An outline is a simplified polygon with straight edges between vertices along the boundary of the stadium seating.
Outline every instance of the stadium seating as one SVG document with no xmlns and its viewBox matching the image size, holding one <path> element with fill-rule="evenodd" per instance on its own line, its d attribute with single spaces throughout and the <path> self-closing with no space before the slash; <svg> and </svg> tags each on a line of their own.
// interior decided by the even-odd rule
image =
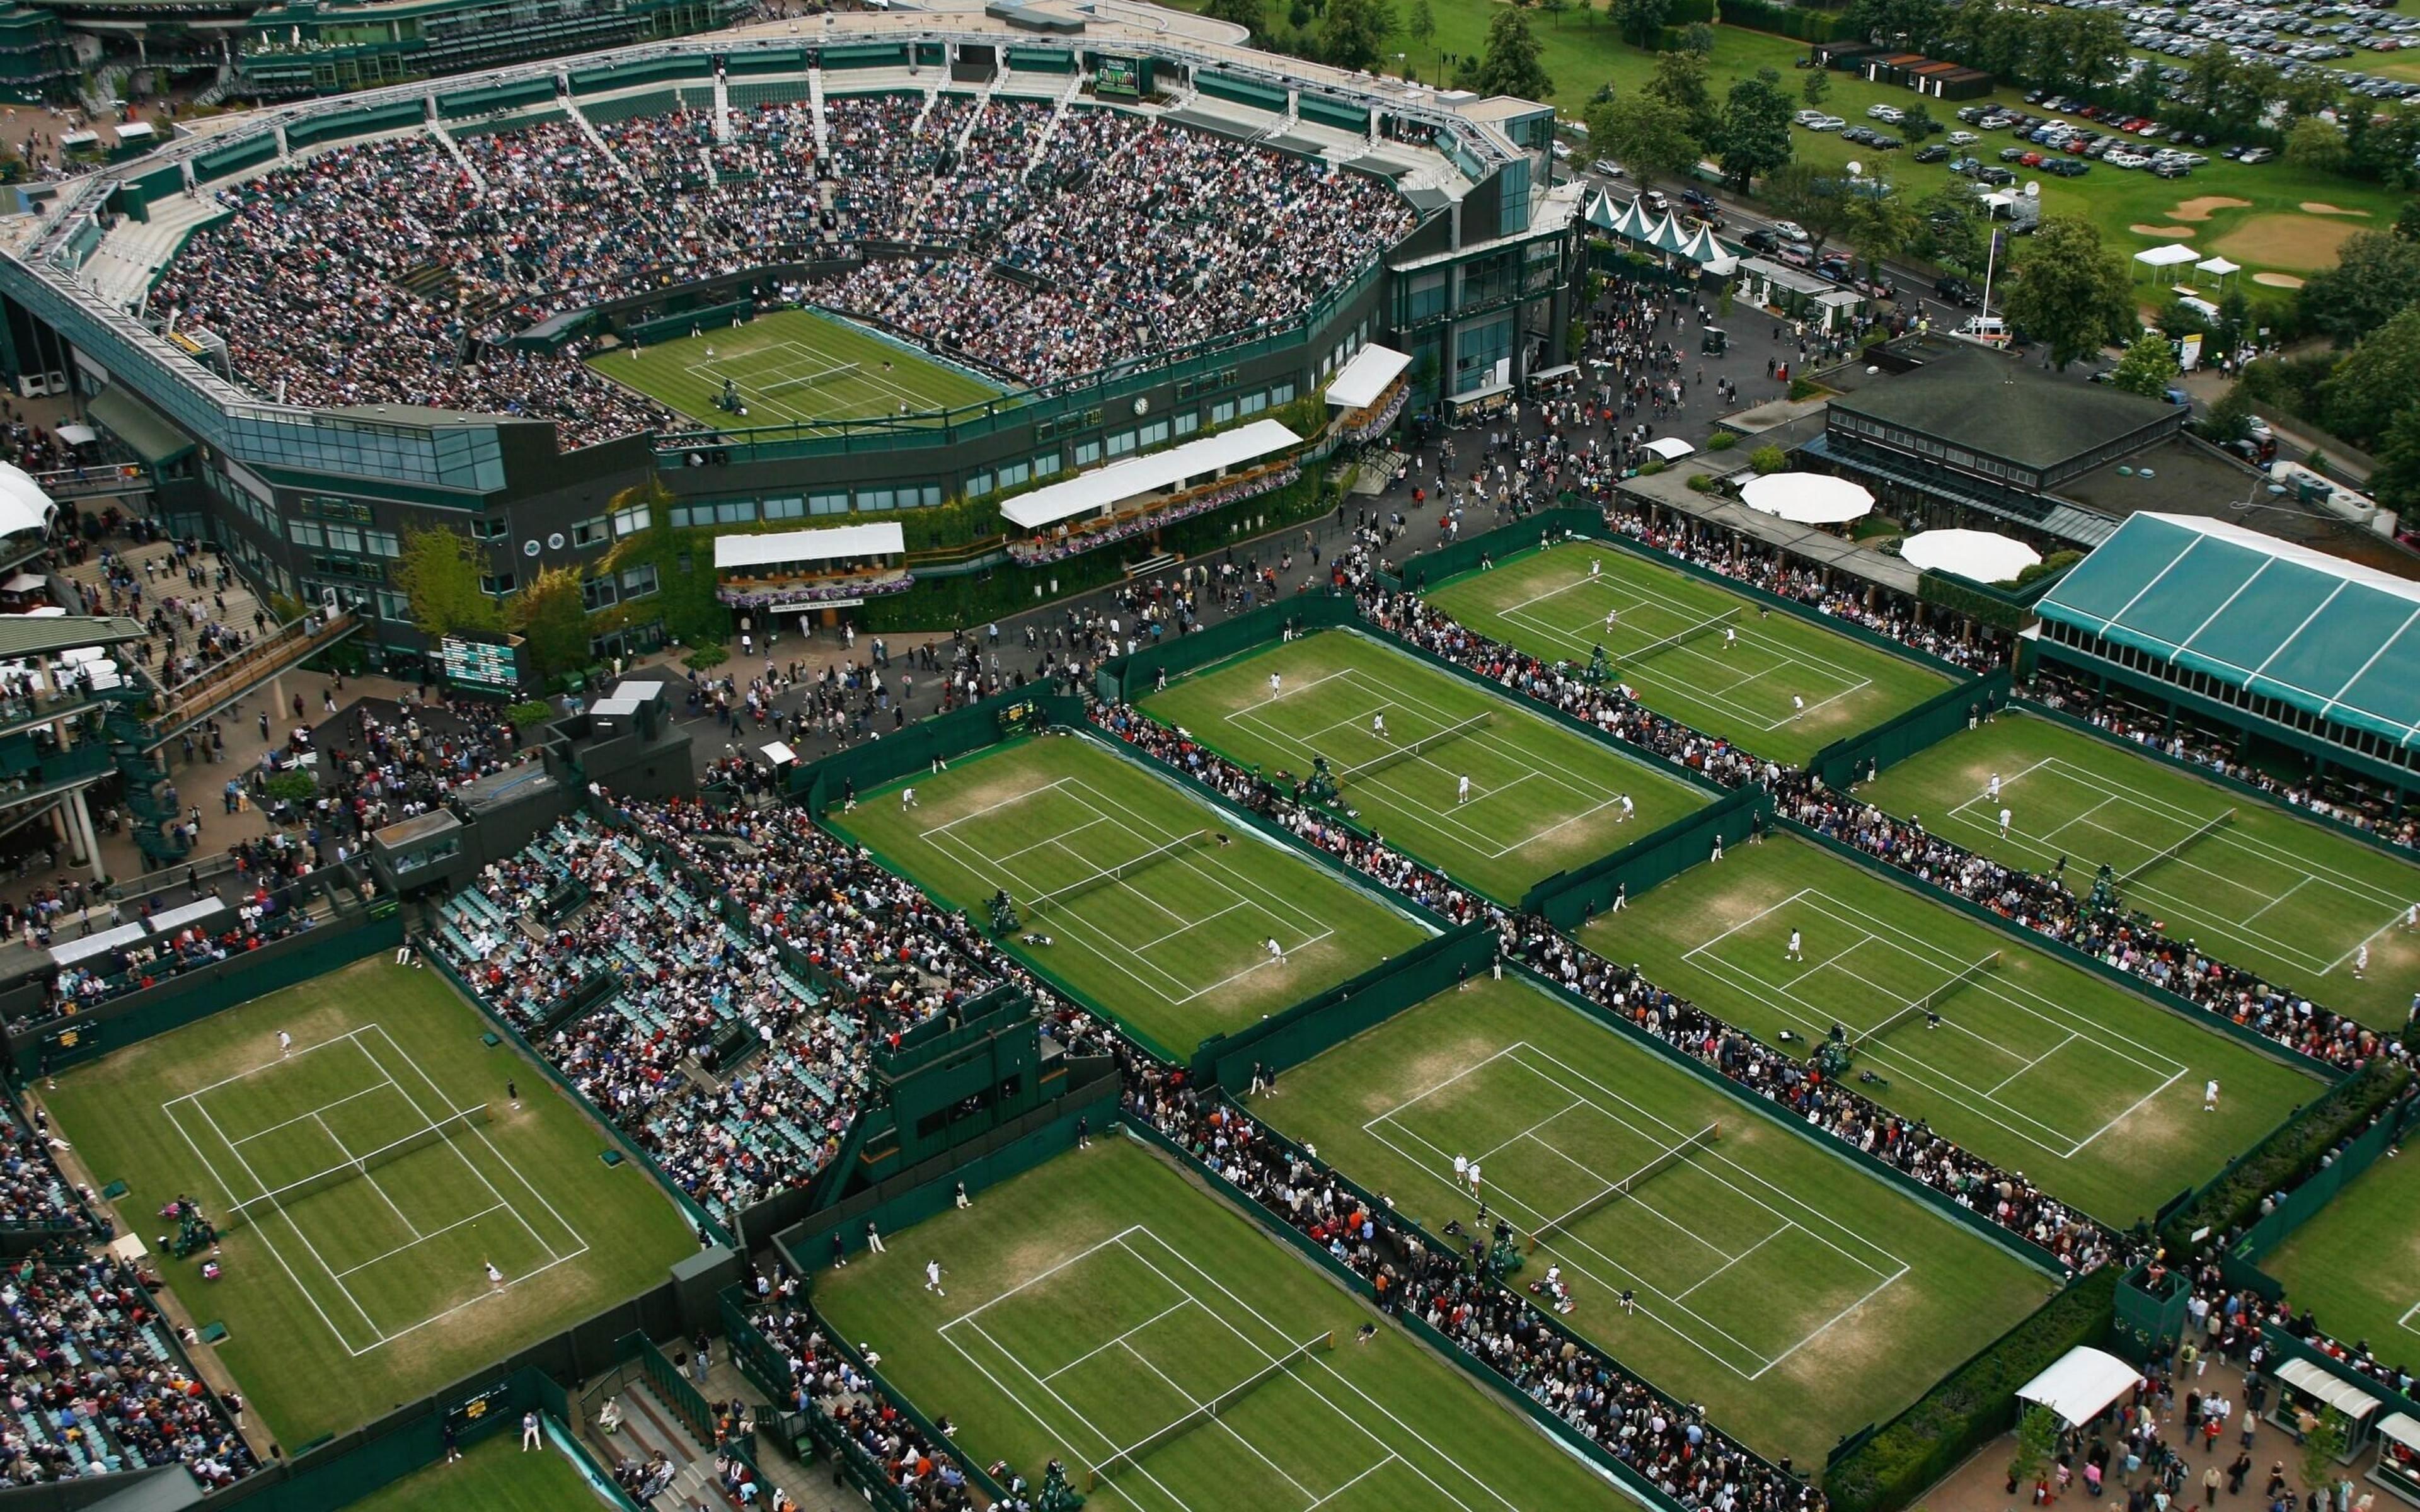
<svg viewBox="0 0 2420 1512">
<path fill-rule="evenodd" d="M 820 151 L 813 101 L 771 100 L 735 114 L 725 141 L 707 114 L 681 111 L 583 123 L 553 111 L 445 142 L 426 131 L 334 147 L 215 193 L 227 213 L 194 232 L 162 275 L 149 308 L 225 337 L 236 371 L 264 393 L 312 406 L 400 403 L 553 419 L 570 446 L 676 424 L 670 412 L 563 355 L 514 350 L 506 338 L 559 313 L 788 260 L 850 258 L 869 240 L 920 249 L 783 291 L 795 299 L 876 318 L 1031 382 L 1046 382 L 1295 319 L 1411 229 L 1412 208 L 1379 181 L 1125 112 L 946 93 L 840 97 L 825 104 Z"/>
</svg>

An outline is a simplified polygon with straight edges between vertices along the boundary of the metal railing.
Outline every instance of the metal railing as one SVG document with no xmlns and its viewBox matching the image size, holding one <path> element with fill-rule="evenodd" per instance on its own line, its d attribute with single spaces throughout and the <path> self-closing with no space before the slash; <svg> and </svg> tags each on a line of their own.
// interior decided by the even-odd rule
<svg viewBox="0 0 2420 1512">
<path fill-rule="evenodd" d="M 339 640 L 359 627 L 358 617 L 349 610 L 330 615 L 311 613 L 291 622 L 230 660 L 218 663 L 184 682 L 168 687 L 163 693 L 164 711 L 157 727 L 172 734 L 177 727 L 237 697 L 270 672 L 263 670 L 276 664 L 272 671 L 281 671 L 295 661 Z"/>
</svg>

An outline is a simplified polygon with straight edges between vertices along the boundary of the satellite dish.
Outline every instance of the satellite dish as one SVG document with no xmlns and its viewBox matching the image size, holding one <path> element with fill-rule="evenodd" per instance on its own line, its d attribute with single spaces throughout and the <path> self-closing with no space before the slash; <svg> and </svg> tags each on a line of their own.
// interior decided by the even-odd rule
<svg viewBox="0 0 2420 1512">
<path fill-rule="evenodd" d="M 1852 178 L 1862 176 L 1862 167 L 1859 162 L 1853 160 L 1846 163 L 1846 171 Z"/>
<path fill-rule="evenodd" d="M 2156 475 L 2153 470 L 2149 468 L 2139 468 L 2135 475 L 2141 478 L 2151 478 Z"/>
<path fill-rule="evenodd" d="M 2024 187 L 2024 193 L 2030 198 L 2038 198 L 2040 193 L 2040 185 L 2038 181 L 2028 181 Z"/>
</svg>

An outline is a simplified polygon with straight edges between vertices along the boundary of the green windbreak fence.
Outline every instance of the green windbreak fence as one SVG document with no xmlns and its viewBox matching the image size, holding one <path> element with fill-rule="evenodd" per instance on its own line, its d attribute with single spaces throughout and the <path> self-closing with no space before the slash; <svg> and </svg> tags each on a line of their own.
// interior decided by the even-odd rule
<svg viewBox="0 0 2420 1512">
<path fill-rule="evenodd" d="M 1280 639 L 1289 625 L 1307 630 L 1358 624 L 1357 613 L 1350 598 L 1326 591 L 1264 607 L 1195 633 L 1180 636 L 1105 663 L 1095 673 L 1095 691 L 1102 700 L 1120 703 L 1150 693 L 1163 672 L 1171 681 L 1190 671 Z"/>
<path fill-rule="evenodd" d="M 1030 692 L 1001 695 L 918 721 L 889 736 L 790 771 L 786 782 L 787 795 L 804 801 L 818 817 L 851 791 L 861 796 L 888 782 L 929 768 L 937 756 L 949 761 L 994 744 L 1038 717 L 1049 724 L 1078 726 L 1084 724 L 1082 701 L 1066 695 L 1035 695 Z"/>
<path fill-rule="evenodd" d="M 1591 863 L 1542 879 L 1522 901 L 1523 912 L 1541 915 L 1560 929 L 1575 928 L 1609 907 L 1618 895 L 1633 899 L 1687 869 L 1709 859 L 1717 838 L 1726 846 L 1740 843 L 1769 825 L 1774 803 L 1761 784 L 1750 784 L 1695 812 L 1686 815 Z"/>
<path fill-rule="evenodd" d="M 615 1342 L 615 1357 L 621 1364 L 637 1364 L 650 1388 L 680 1419 L 699 1444 L 712 1445 L 717 1443 L 716 1413 L 689 1378 L 643 1332 L 632 1332 Z"/>
<path fill-rule="evenodd" d="M 1408 559 L 1402 564 L 1393 586 L 1417 594 L 1444 585 L 1447 580 L 1492 563 L 1503 563 L 1517 554 L 1577 535 L 1597 538 L 1606 534 L 1601 512 L 1591 508 L 1559 505 L 1505 525 L 1462 538 Z"/>
<path fill-rule="evenodd" d="M 1807 769 L 1835 791 L 1847 792 L 1855 781 L 1866 779 L 2005 707 L 2010 697 L 2013 674 L 2004 668 L 1976 681 L 1956 686 L 1870 730 L 1826 746 L 1808 760 Z"/>
<path fill-rule="evenodd" d="M 2420 1119 L 2420 1100 L 2406 1098 L 2335 1154 L 2334 1159 L 2274 1202 L 2270 1211 L 2248 1227 L 2232 1249 L 2233 1257 L 2255 1263 L 2318 1214 L 2343 1189 L 2400 1139 L 2415 1119 Z"/>
<path fill-rule="evenodd" d="M 2138 1266 L 2122 1277 L 2115 1288 L 2113 1324 L 2117 1337 L 2133 1358 L 2147 1361 L 2174 1349 L 2189 1315 L 2192 1289 L 2184 1275 L 2168 1272 L 2156 1286 L 2150 1283 L 2147 1268 Z"/>
<path fill-rule="evenodd" d="M 1497 936 L 1491 926 L 1478 922 L 1423 941 L 1385 964 L 1233 1034 L 1205 1040 L 1192 1059 L 1195 1077 L 1231 1089 L 1248 1085 L 1251 1066 L 1257 1062 L 1280 1071 L 1302 1063 L 1470 977 L 1485 973 L 1496 953 Z"/>
<path fill-rule="evenodd" d="M 755 1325 L 752 1315 L 754 1300 L 743 1287 L 734 1286 L 719 1294 L 718 1304 L 723 1333 L 735 1366 L 771 1401 L 787 1410 L 794 1397 L 795 1385 L 786 1353 L 770 1343 Z"/>
<path fill-rule="evenodd" d="M 2383 1405 L 2377 1418 L 2397 1412 L 2420 1422 L 2420 1401 L 2395 1390 L 2390 1384 L 2363 1374 L 2304 1339 L 2272 1324 L 2263 1325 L 2262 1339 L 2270 1350 L 2272 1360 L 2280 1364 L 2288 1360 L 2303 1361 L 2380 1401 Z M 2274 1375 L 2273 1365 L 2268 1371 Z"/>
</svg>

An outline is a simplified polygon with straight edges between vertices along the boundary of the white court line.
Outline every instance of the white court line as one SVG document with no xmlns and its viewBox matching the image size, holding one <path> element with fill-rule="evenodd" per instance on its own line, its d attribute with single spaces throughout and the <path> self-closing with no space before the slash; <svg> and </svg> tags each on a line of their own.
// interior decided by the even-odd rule
<svg viewBox="0 0 2420 1512">
<path fill-rule="evenodd" d="M 315 1112 L 312 1118 L 327 1139 L 390 1209 L 415 1242 L 425 1237 L 371 1174 L 367 1167 Z"/>
<path fill-rule="evenodd" d="M 371 1086 L 307 1112 L 264 1127 L 243 1136 L 234 1143 L 239 1145 L 261 1138 L 270 1134 L 302 1121 L 318 1119 L 325 1111 L 384 1089 L 383 1086 Z M 280 1064 L 284 1062 L 272 1062 L 269 1064 Z"/>
<path fill-rule="evenodd" d="M 423 1236 L 416 1234 L 413 1240 L 337 1273 L 338 1276 L 348 1276 L 406 1252 L 422 1242 L 473 1223 L 491 1212 L 498 1211 L 501 1205 L 493 1205 Z"/>
<path fill-rule="evenodd" d="M 1078 1365 L 1101 1353 L 1125 1344 L 1128 1338 L 1171 1315 L 1193 1304 L 1192 1299 L 1188 1298 L 1171 1305 L 1108 1341 L 1088 1350 L 1057 1368 L 1040 1374 L 1043 1381 L 1053 1381 Z"/>
</svg>

